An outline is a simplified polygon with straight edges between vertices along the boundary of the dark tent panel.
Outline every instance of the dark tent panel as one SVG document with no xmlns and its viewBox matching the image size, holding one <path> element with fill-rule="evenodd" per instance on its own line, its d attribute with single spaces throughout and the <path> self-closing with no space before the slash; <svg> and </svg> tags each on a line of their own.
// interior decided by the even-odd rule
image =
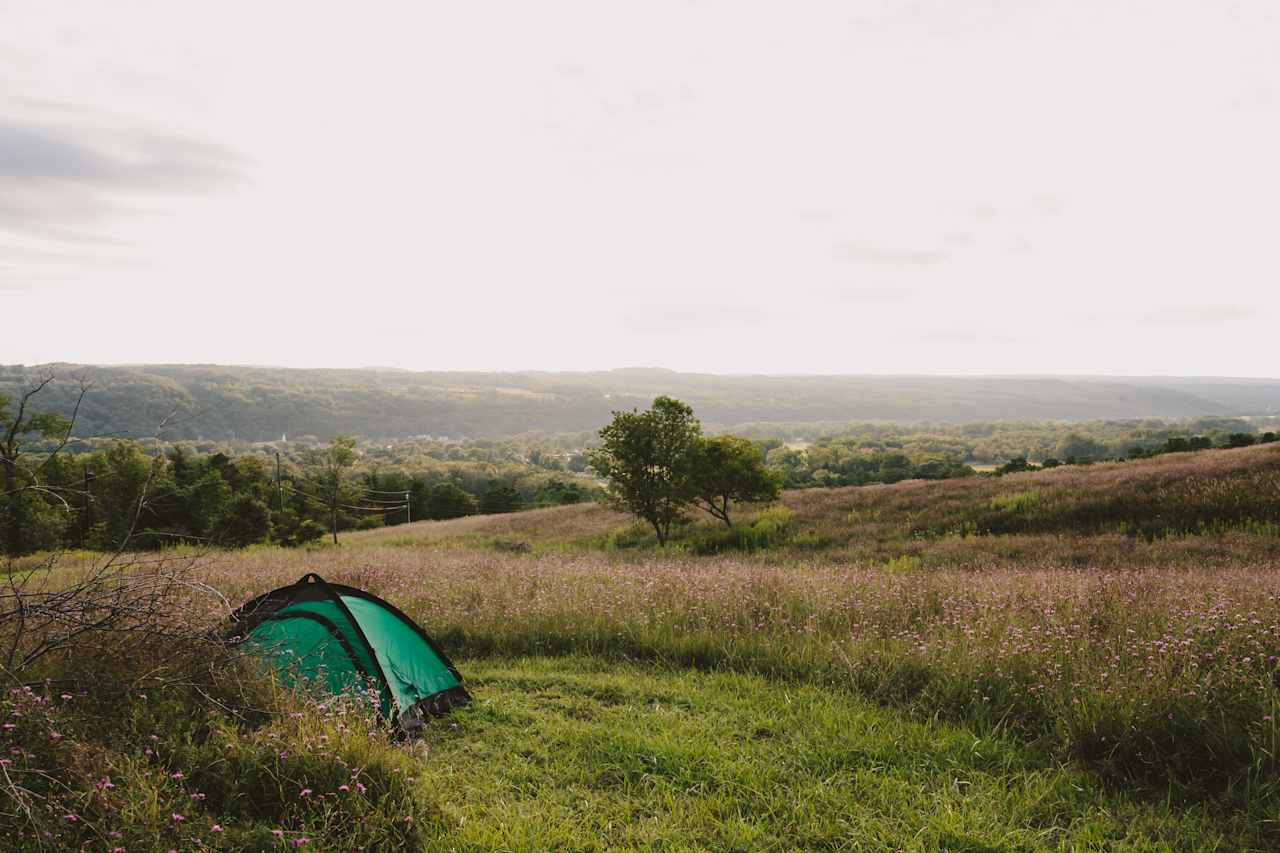
<svg viewBox="0 0 1280 853">
<path fill-rule="evenodd" d="M 310 573 L 292 585 L 273 590 L 246 603 L 232 615 L 228 636 L 262 658 L 288 683 L 304 681 L 335 694 L 372 687 L 379 691 L 382 714 L 410 735 L 421 727 L 426 717 L 447 712 L 470 701 L 459 673 L 444 653 L 419 626 L 397 608 L 368 592 L 326 581 Z"/>
</svg>

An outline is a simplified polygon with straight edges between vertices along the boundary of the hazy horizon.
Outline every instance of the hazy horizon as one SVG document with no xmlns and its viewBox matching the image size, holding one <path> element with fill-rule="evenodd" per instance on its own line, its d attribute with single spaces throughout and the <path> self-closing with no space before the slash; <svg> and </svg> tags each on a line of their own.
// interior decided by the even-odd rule
<svg viewBox="0 0 1280 853">
<path fill-rule="evenodd" d="M 150 362 L 69 362 L 64 361 L 20 363 L 0 366 L 18 366 L 30 369 L 61 364 L 91 368 L 202 367 L 235 368 L 270 370 L 319 370 L 422 373 L 543 374 L 587 374 L 621 372 L 654 372 L 722 377 L 807 378 L 924 378 L 977 379 L 1000 378 L 1015 379 L 1158 380 L 1280 382 L 1280 375 L 1176 374 L 1150 373 L 1146 374 L 1042 372 L 1020 372 L 1015 370 L 984 372 L 957 372 L 941 370 L 908 372 L 889 370 L 858 372 L 801 372 L 681 370 L 660 365 L 626 365 L 564 369 L 519 368 L 499 369 L 459 367 L 453 368 L 407 368 L 388 365 L 296 365 L 259 363 L 154 361 Z"/>
<path fill-rule="evenodd" d="M 575 0 L 483 6 L 382 3 L 352 11 L 297 2 L 201 4 L 153 0 L 109 7 L 25 0 L 0 4 L 0 53 L 8 84 L 0 99 L 0 291 L 8 312 L 0 363 L 211 363 L 336 368 L 354 364 L 417 370 L 590 370 L 592 365 L 661 363 L 679 371 L 768 375 L 1273 376 L 1280 268 L 1273 231 L 1280 218 L 1280 8 L 1258 0 L 1221 7 L 1182 0 L 963 3 L 823 0 L 799 7 L 719 0 L 616 6 Z"/>
</svg>

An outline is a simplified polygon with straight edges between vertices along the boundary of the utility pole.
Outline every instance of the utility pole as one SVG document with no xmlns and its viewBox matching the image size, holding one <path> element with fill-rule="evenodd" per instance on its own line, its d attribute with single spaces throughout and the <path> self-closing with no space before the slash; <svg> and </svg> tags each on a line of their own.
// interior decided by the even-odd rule
<svg viewBox="0 0 1280 853">
<path fill-rule="evenodd" d="M 412 520 L 411 515 L 411 510 L 410 491 L 405 491 L 405 504 L 407 523 L 411 523 Z"/>
<path fill-rule="evenodd" d="M 332 493 L 331 513 L 332 525 L 332 530 L 333 544 L 338 545 L 337 527 L 338 513 L 338 489 L 336 483 Z"/>
<path fill-rule="evenodd" d="M 282 484 L 281 477 L 281 465 L 280 454 L 277 449 L 275 453 L 276 459 L 276 481 L 278 496 L 278 508 L 281 515 L 284 509 Z"/>
<path fill-rule="evenodd" d="M 79 546 L 82 550 L 84 548 L 89 524 L 90 500 L 90 477 L 88 465 L 82 465 L 83 479 L 82 510 L 80 519 Z"/>
</svg>

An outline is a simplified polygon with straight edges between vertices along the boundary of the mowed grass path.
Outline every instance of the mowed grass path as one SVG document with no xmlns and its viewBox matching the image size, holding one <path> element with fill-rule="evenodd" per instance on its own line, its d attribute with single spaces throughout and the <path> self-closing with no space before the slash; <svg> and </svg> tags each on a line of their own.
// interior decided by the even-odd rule
<svg viewBox="0 0 1280 853">
<path fill-rule="evenodd" d="M 1091 774 L 1041 764 L 1016 742 L 985 739 L 952 725 L 916 721 L 843 693 L 807 686 L 781 685 L 756 676 L 636 666 L 581 657 L 460 660 L 476 702 L 472 707 L 433 724 L 421 744 L 417 792 L 438 817 L 422 826 L 428 850 L 529 850 L 677 849 L 732 850 L 1200 850 L 1249 848 L 1242 824 L 1222 823 L 1201 809 L 1178 810 L 1105 791 Z"/>
</svg>

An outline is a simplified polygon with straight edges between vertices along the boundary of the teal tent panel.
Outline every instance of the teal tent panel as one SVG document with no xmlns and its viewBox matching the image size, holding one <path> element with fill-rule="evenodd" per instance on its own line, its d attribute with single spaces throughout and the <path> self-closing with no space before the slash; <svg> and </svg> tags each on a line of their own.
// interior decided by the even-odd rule
<svg viewBox="0 0 1280 853">
<path fill-rule="evenodd" d="M 362 669 L 365 674 L 379 684 L 381 696 L 381 709 L 385 715 L 390 712 L 395 696 L 375 677 L 378 670 L 377 664 L 360 633 L 359 627 L 352 622 L 352 618 L 336 598 L 301 601 L 293 603 L 280 610 L 277 617 L 292 615 L 316 616 L 332 624 L 340 634 L 348 652 L 354 656 L 356 664 Z"/>
<path fill-rule="evenodd" d="M 341 600 L 351 612 L 374 650 L 398 707 L 404 710 L 433 695 L 460 686 L 460 680 L 415 627 L 375 600 L 353 595 L 342 595 Z"/>
<path fill-rule="evenodd" d="M 334 636 L 329 626 L 310 618 L 294 617 L 269 620 L 257 627 L 246 639 L 258 656 L 268 664 L 285 684 L 304 683 L 319 686 L 333 694 L 361 688 L 363 676 L 353 659 Z"/>
</svg>

